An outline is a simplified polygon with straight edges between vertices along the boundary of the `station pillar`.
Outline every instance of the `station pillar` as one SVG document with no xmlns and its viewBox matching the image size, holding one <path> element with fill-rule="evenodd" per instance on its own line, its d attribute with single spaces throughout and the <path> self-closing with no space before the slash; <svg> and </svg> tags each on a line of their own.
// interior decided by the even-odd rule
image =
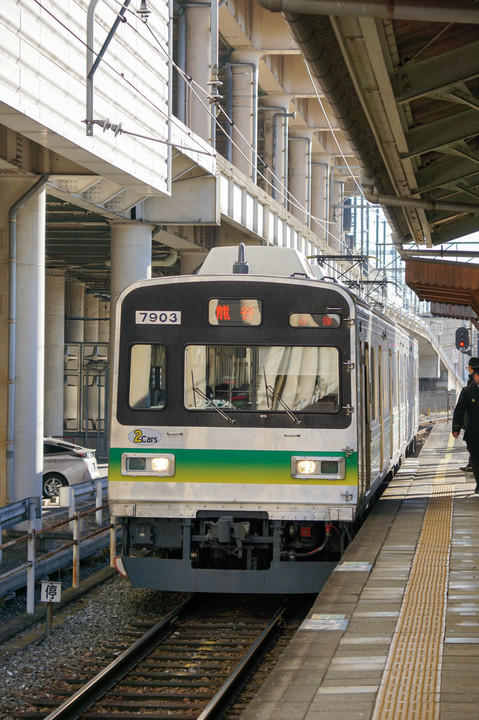
<svg viewBox="0 0 479 720">
<path fill-rule="evenodd" d="M 279 96 L 268 96 L 263 99 L 262 111 L 264 115 L 264 154 L 267 167 L 263 171 L 267 181 L 265 189 L 273 198 L 282 205 L 286 205 L 288 173 L 288 120 L 292 115 L 289 111 L 289 97 L 283 95 Z"/>
<path fill-rule="evenodd" d="M 290 194 L 289 205 L 292 215 L 305 225 L 310 225 L 311 170 L 311 156 L 312 130 L 308 135 L 302 134 L 290 134 L 289 141 L 289 186 Z"/>
<path fill-rule="evenodd" d="M 257 168 L 256 153 L 257 149 L 258 105 L 258 67 L 260 55 L 258 52 L 244 52 L 234 52 L 231 59 L 232 95 L 232 119 L 234 123 L 231 130 L 232 148 L 232 164 L 254 182 L 256 182 Z"/>
<path fill-rule="evenodd" d="M 212 75 L 211 60 L 211 10 L 210 3 L 200 2 L 189 0 L 185 10 L 186 33 L 186 61 L 185 66 L 186 74 L 193 79 L 186 87 L 186 124 L 197 134 L 205 140 L 211 142 L 211 108 L 207 97 L 212 91 L 212 86 L 208 84 L 211 80 Z"/>
<path fill-rule="evenodd" d="M 136 223 L 112 223 L 111 228 L 111 282 L 110 305 L 110 364 L 113 360 L 116 307 L 116 303 L 120 294 L 127 286 L 136 281 L 151 278 L 151 262 L 152 226 L 144 223 Z"/>
<path fill-rule="evenodd" d="M 76 280 L 72 280 L 66 283 L 66 341 L 70 343 L 80 343 L 84 341 L 84 331 L 85 299 L 85 283 Z"/>
<path fill-rule="evenodd" d="M 207 255 L 207 252 L 196 252 L 182 252 L 180 262 L 180 275 L 186 275 L 193 274 L 201 265 L 204 261 Z"/>
<path fill-rule="evenodd" d="M 328 242 L 329 218 L 329 199 L 330 177 L 330 159 L 327 155 L 318 157 L 314 157 L 311 166 L 311 186 L 314 189 L 311 196 L 311 228 L 314 233 Z"/>
<path fill-rule="evenodd" d="M 13 502 L 32 496 L 42 496 L 42 490 L 44 403 L 45 294 L 45 190 L 43 189 L 28 200 L 18 212 L 17 220 L 16 305 L 15 398 L 13 482 Z"/>
<path fill-rule="evenodd" d="M 99 331 L 99 299 L 90 293 L 86 293 L 85 298 L 85 306 L 84 339 L 85 342 L 94 343 L 94 344 L 98 343 Z"/>
<path fill-rule="evenodd" d="M 65 273 L 60 270 L 48 270 L 46 274 L 45 311 L 45 397 L 44 420 L 44 435 L 49 436 L 63 436 L 63 428 L 64 383 L 65 305 Z"/>
<path fill-rule="evenodd" d="M 343 250 L 343 212 L 344 190 L 344 179 L 337 170 L 332 173 L 332 185 L 331 192 L 332 200 L 331 204 L 333 209 L 333 218 L 335 222 L 333 227 L 335 228 L 334 237 L 329 236 L 328 244 L 338 253 Z"/>
<path fill-rule="evenodd" d="M 98 341 L 101 343 L 108 343 L 110 334 L 109 330 L 110 328 L 109 324 L 110 314 L 110 303 L 102 299 L 99 303 L 98 315 L 99 319 L 98 326 Z"/>
</svg>

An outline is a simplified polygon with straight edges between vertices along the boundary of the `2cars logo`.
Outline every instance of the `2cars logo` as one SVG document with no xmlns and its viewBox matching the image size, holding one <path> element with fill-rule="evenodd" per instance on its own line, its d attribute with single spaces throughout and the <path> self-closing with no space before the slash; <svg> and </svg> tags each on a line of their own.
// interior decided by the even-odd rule
<svg viewBox="0 0 479 720">
<path fill-rule="evenodd" d="M 157 444 L 161 439 L 161 434 L 157 431 L 153 429 L 145 428 L 137 428 L 129 433 L 128 438 L 129 441 L 135 443 L 133 444 L 152 445 Z"/>
</svg>

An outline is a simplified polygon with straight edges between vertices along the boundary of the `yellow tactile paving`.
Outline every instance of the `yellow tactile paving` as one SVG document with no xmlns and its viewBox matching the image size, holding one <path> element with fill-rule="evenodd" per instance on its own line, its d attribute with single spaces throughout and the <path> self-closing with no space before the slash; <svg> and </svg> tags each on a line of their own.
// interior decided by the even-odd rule
<svg viewBox="0 0 479 720">
<path fill-rule="evenodd" d="M 299 631 L 262 689 L 242 715 L 242 720 L 356 720 L 479 720 L 479 497 L 475 494 L 473 477 L 458 470 L 468 458 L 464 442 L 452 444 L 449 423 L 433 427 L 419 458 L 406 459 L 345 554 L 339 571 L 334 571 L 311 609 L 312 626 Z M 334 627 L 330 624 L 319 627 L 317 620 L 326 616 L 341 618 Z"/>
<path fill-rule="evenodd" d="M 440 686 L 446 614 L 447 590 L 451 541 L 454 487 L 444 484 L 444 470 L 449 459 L 447 453 L 436 474 L 406 589 L 374 709 L 373 720 L 439 720 L 440 706 Z"/>
</svg>

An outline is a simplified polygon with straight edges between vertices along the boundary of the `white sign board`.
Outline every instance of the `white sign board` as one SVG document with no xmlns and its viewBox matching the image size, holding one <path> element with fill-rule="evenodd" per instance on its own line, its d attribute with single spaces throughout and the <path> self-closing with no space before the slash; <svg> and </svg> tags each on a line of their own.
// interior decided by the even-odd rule
<svg viewBox="0 0 479 720">
<path fill-rule="evenodd" d="M 60 602 L 61 596 L 61 582 L 45 581 L 41 581 L 41 602 Z"/>
</svg>

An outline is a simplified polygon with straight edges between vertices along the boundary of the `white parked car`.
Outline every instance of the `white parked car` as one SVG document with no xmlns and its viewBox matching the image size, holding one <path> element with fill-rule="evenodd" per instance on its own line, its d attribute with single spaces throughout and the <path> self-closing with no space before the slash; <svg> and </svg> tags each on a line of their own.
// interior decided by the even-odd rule
<svg viewBox="0 0 479 720">
<path fill-rule="evenodd" d="M 95 450 L 83 447 L 57 438 L 47 437 L 44 441 L 43 486 L 43 497 L 48 499 L 57 498 L 61 487 L 80 483 L 95 479 L 99 477 Z"/>
</svg>

